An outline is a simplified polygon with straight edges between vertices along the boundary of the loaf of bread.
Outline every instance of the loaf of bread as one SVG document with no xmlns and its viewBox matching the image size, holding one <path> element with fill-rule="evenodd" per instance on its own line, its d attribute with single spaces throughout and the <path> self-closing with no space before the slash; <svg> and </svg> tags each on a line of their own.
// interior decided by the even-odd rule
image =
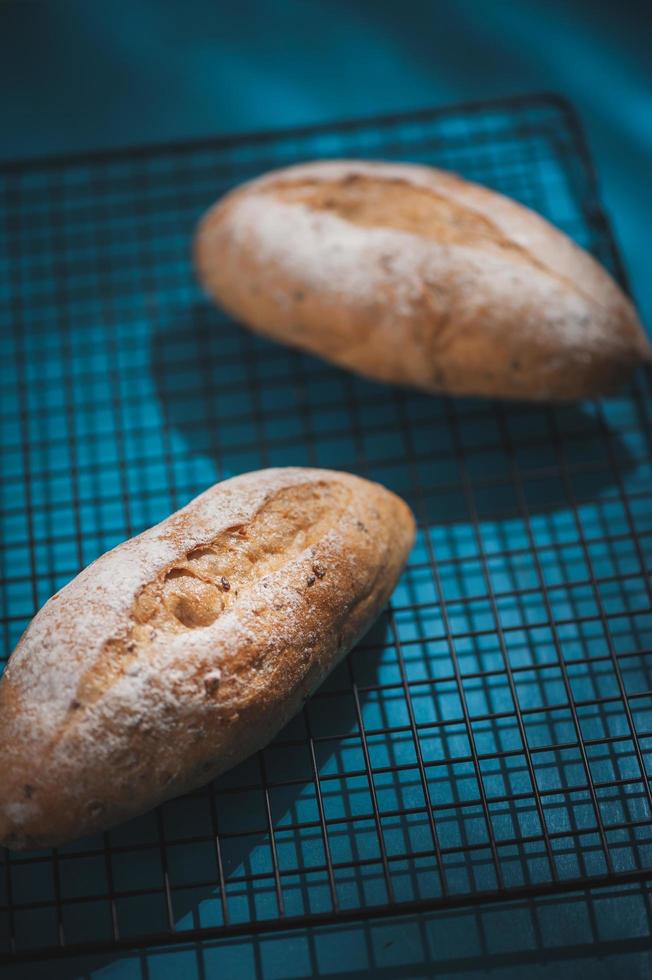
<svg viewBox="0 0 652 980">
<path fill-rule="evenodd" d="M 3 755 L 0 788 L 0 843 L 15 849 L 53 845 L 106 828 L 206 782 L 266 744 L 279 731 L 370 625 L 392 593 L 413 541 L 414 521 L 407 504 L 381 486 L 351 475 L 325 470 L 295 468 L 266 470 L 237 477 L 214 486 L 160 524 L 104 554 L 47 602 L 24 634 L 0 682 L 0 743 Z"/>
<path fill-rule="evenodd" d="M 240 322 L 271 338 L 314 353 L 370 378 L 413 386 L 426 391 L 535 400 L 565 400 L 605 394 L 622 383 L 641 362 L 649 359 L 651 349 L 632 305 L 607 272 L 585 251 L 535 213 L 499 194 L 442 171 L 415 165 L 333 160 L 274 171 L 231 192 L 203 217 L 194 243 L 197 273 L 207 292 Z"/>
</svg>

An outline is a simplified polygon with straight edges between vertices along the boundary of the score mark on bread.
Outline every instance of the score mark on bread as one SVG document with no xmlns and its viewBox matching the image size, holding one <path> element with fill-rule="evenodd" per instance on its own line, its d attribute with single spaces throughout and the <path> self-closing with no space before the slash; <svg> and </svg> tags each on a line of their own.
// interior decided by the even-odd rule
<svg viewBox="0 0 652 980">
<path fill-rule="evenodd" d="M 208 293 L 241 323 L 276 340 L 307 350 L 372 379 L 414 386 L 425 391 L 537 400 L 566 400 L 605 394 L 624 382 L 638 365 L 650 359 L 650 346 L 631 303 L 606 271 L 588 254 L 540 216 L 504 196 L 446 172 L 422 166 L 352 160 L 305 164 L 270 173 L 228 193 L 201 221 L 194 244 L 197 275 Z"/>
<path fill-rule="evenodd" d="M 6 749 L 0 793 L 0 843 L 15 848 L 47 846 L 108 827 L 213 778 L 271 740 L 371 624 L 389 597 L 411 548 L 415 525 L 409 508 L 395 495 L 376 484 L 342 472 L 298 468 L 260 471 L 220 483 L 156 526 L 99 558 L 43 607 L 24 634 L 0 682 L 0 738 Z"/>
<path fill-rule="evenodd" d="M 75 708 L 87 706 L 106 694 L 109 686 L 127 673 L 129 666 L 143 656 L 154 656 L 165 636 L 210 626 L 225 611 L 243 602 L 248 589 L 262 578 L 278 571 L 321 539 L 350 503 L 351 491 L 344 485 L 322 481 L 282 488 L 270 496 L 255 513 L 249 522 L 225 529 L 214 539 L 191 549 L 141 588 L 128 616 L 130 625 L 126 633 L 107 641 L 97 661 L 90 666 L 81 679 L 75 697 Z"/>
</svg>

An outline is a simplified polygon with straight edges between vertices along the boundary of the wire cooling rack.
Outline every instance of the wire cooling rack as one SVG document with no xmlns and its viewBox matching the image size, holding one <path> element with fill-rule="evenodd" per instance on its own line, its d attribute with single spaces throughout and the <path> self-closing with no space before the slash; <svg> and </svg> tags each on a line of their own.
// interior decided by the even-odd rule
<svg viewBox="0 0 652 980">
<path fill-rule="evenodd" d="M 284 132 L 5 166 L 0 173 L 3 230 L 0 246 L 3 483 L 2 630 L 7 656 L 39 605 L 97 555 L 173 511 L 215 480 L 268 465 L 306 464 L 348 469 L 380 481 L 404 496 L 417 512 L 421 529 L 407 569 L 381 621 L 270 747 L 209 787 L 99 837 L 47 852 L 2 855 L 0 869 L 0 954 L 4 959 L 188 939 L 548 893 L 652 875 L 652 683 L 650 378 L 640 375 L 631 390 L 603 402 L 559 409 L 430 397 L 368 383 L 302 354 L 265 342 L 236 327 L 203 299 L 192 278 L 189 245 L 201 211 L 230 187 L 271 167 L 323 156 L 378 157 L 440 164 L 508 193 L 552 219 L 624 279 L 584 145 L 569 106 L 554 97 L 534 98 Z"/>
</svg>

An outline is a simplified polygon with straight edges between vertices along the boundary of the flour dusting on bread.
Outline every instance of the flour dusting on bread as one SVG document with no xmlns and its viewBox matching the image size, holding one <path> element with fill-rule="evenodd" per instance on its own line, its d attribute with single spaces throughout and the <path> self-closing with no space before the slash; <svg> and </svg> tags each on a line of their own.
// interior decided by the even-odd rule
<svg viewBox="0 0 652 980">
<path fill-rule="evenodd" d="M 538 215 L 498 194 L 441 171 L 413 165 L 344 161 L 294 166 L 263 176 L 231 192 L 205 216 L 196 235 L 195 254 L 199 277 L 208 292 L 232 315 L 246 325 L 277 340 L 308 350 L 373 379 L 412 385 L 424 390 L 533 399 L 565 399 L 609 391 L 650 355 L 650 347 L 631 304 L 607 272 L 593 258 Z"/>
<path fill-rule="evenodd" d="M 113 824 L 206 781 L 266 743 L 292 715 L 373 620 L 389 597 L 413 539 L 413 520 L 407 506 L 384 488 L 348 474 L 299 468 L 261 471 L 218 484 L 162 523 L 103 555 L 45 605 L 24 635 L 0 683 L 0 738 L 11 751 L 0 791 L 0 840 L 15 848 L 57 842 Z"/>
</svg>

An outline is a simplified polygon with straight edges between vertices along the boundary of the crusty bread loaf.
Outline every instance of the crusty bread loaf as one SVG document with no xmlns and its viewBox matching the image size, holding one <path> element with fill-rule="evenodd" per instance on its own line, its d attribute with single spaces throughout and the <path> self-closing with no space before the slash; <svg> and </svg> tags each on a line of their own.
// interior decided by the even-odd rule
<svg viewBox="0 0 652 980">
<path fill-rule="evenodd" d="M 631 303 L 603 268 L 594 259 L 539 216 L 506 197 L 445 172 L 421 166 L 353 161 L 333 161 L 296 166 L 270 173 L 231 192 L 204 217 L 195 240 L 195 261 L 203 287 L 236 319 L 271 338 L 302 348 L 371 378 L 414 386 L 427 391 L 540 400 L 563 400 L 605 394 L 625 380 L 636 366 L 650 357 L 650 347 Z"/>
<path fill-rule="evenodd" d="M 107 827 L 207 781 L 267 743 L 371 624 L 391 594 L 413 541 L 414 523 L 410 510 L 399 498 L 375 483 L 334 471 L 296 468 L 269 470 L 243 475 L 216 485 L 162 523 L 103 555 L 48 601 L 23 636 L 0 682 L 0 742 L 3 754 L 0 788 L 0 843 L 13 848 L 53 845 Z"/>
</svg>

